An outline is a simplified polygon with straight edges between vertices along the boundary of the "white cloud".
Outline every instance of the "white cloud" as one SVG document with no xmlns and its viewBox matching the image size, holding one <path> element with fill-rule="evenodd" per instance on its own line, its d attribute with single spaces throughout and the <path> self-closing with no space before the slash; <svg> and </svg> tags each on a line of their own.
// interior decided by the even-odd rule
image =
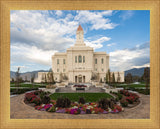
<svg viewBox="0 0 160 129">
<path fill-rule="evenodd" d="M 86 45 L 94 48 L 94 49 L 98 49 L 104 46 L 101 44 L 103 43 L 110 40 L 112 38 L 106 37 L 102 37 L 96 40 L 91 40 L 93 41 L 89 40 L 85 40 Z"/>
<path fill-rule="evenodd" d="M 150 63 L 145 64 L 140 66 L 132 66 L 132 68 L 141 68 L 146 67 L 150 67 Z"/>
<path fill-rule="evenodd" d="M 77 21 L 78 19 L 80 23 L 88 23 L 92 24 L 91 28 L 92 30 L 95 29 L 95 30 L 102 29 L 104 30 L 109 29 L 113 29 L 119 24 L 112 23 L 110 19 L 109 18 L 105 18 L 102 16 L 111 16 L 113 11 L 109 10 L 110 11 L 104 11 L 100 12 L 96 13 L 98 12 L 93 12 L 85 10 L 83 11 L 79 11 L 77 16 L 75 18 Z"/>
<path fill-rule="evenodd" d="M 107 44 L 108 48 L 109 47 L 117 44 L 115 43 L 110 43 L 112 44 Z"/>
<path fill-rule="evenodd" d="M 25 45 L 11 45 L 11 60 L 15 61 L 16 63 L 17 59 L 19 61 L 20 59 L 20 62 L 24 62 L 37 63 L 48 66 L 51 66 L 51 56 L 56 52 L 58 51 L 50 50 L 45 50 L 47 51 L 40 49 L 39 49 L 35 46 L 29 47 L 31 46 Z"/>
<path fill-rule="evenodd" d="M 121 15 L 120 14 L 120 18 L 123 18 L 121 19 L 126 20 L 130 18 L 134 15 L 134 11 L 133 10 L 129 10 L 127 11 L 123 11 Z"/>
<path fill-rule="evenodd" d="M 110 57 L 110 66 L 113 71 L 124 71 L 130 69 L 134 67 L 138 67 L 143 66 L 150 63 L 150 51 L 149 42 L 145 42 L 147 43 L 142 44 L 138 47 L 136 47 L 129 49 L 119 50 L 112 52 L 109 53 Z"/>
<path fill-rule="evenodd" d="M 55 12 L 57 16 L 62 16 L 62 14 L 63 14 L 61 10 L 58 10 Z"/>
<path fill-rule="evenodd" d="M 16 11 L 15 13 L 11 13 L 11 43 L 21 43 L 33 45 L 33 44 L 37 47 L 41 49 L 52 50 L 58 50 L 62 51 L 64 50 L 72 44 L 75 40 L 74 38 L 70 38 L 70 36 L 75 35 L 76 30 L 78 25 L 78 22 L 68 20 L 73 16 L 69 15 L 65 18 L 67 19 L 55 19 L 48 16 L 47 13 L 41 13 L 41 11 Z"/>
</svg>

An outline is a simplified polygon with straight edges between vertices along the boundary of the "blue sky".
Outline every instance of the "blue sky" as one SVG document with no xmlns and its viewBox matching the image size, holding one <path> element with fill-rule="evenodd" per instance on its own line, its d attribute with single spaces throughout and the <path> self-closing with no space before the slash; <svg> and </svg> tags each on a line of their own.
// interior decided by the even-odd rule
<svg viewBox="0 0 160 129">
<path fill-rule="evenodd" d="M 64 52 L 69 47 L 74 45 L 76 36 L 76 29 L 80 23 L 84 30 L 84 41 L 87 46 L 93 47 L 95 51 L 103 51 L 107 52 L 110 56 L 110 67 L 111 71 L 122 71 L 127 70 L 133 68 L 138 68 L 143 67 L 150 66 L 150 11 L 146 10 L 100 10 L 102 11 L 94 10 L 75 10 L 71 11 L 55 10 L 44 11 L 22 10 L 15 10 L 11 12 L 10 16 L 11 23 L 10 21 L 11 29 L 10 27 L 11 39 L 11 67 L 10 65 L 11 71 L 16 71 L 18 66 L 22 67 L 21 68 L 21 72 L 33 71 L 38 70 L 48 70 L 51 66 L 51 56 L 56 52 Z"/>
</svg>

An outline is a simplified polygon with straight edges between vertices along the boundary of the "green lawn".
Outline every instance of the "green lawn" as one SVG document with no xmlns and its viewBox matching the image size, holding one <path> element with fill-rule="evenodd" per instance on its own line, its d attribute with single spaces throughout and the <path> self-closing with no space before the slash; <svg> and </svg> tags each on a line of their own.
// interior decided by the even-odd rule
<svg viewBox="0 0 160 129">
<path fill-rule="evenodd" d="M 112 98 L 112 96 L 106 93 L 55 93 L 51 95 L 50 98 L 54 100 L 57 100 L 57 98 L 62 97 L 67 97 L 68 98 L 72 101 L 77 101 L 77 103 L 80 97 L 84 97 L 86 102 L 97 102 L 99 99 L 104 98 Z"/>
<path fill-rule="evenodd" d="M 37 84 L 39 85 L 33 84 L 35 85 L 29 84 L 27 84 L 21 83 L 19 87 L 25 87 L 32 88 L 41 87 L 45 87 L 45 85 L 41 85 Z M 11 84 L 13 85 L 10 85 L 10 87 L 15 87 L 15 84 Z"/>
<path fill-rule="evenodd" d="M 145 84 L 130 84 L 126 85 L 118 85 L 115 87 L 135 87 L 133 88 L 141 87 L 145 87 Z M 150 85 L 149 84 L 149 86 L 150 86 Z"/>
</svg>

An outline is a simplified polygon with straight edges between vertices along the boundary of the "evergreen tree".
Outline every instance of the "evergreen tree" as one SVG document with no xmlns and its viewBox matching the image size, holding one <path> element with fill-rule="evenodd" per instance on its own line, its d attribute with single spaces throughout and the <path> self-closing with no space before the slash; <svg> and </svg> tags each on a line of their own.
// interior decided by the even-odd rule
<svg viewBox="0 0 160 129">
<path fill-rule="evenodd" d="M 149 67 L 147 67 L 144 69 L 144 73 L 143 78 L 146 84 L 145 87 L 146 85 L 146 93 L 148 90 L 148 88 L 150 80 L 150 71 Z"/>
<path fill-rule="evenodd" d="M 118 71 L 117 82 L 120 82 L 120 75 Z"/>
<path fill-rule="evenodd" d="M 15 74 L 16 78 L 15 87 L 17 87 L 17 92 L 20 85 L 20 68 L 19 66 Z"/>
<path fill-rule="evenodd" d="M 108 73 L 106 73 L 106 83 L 110 82 L 109 81 L 108 77 Z"/>
<path fill-rule="evenodd" d="M 113 71 L 112 76 L 112 83 L 115 83 L 115 76 Z"/>
<path fill-rule="evenodd" d="M 47 83 L 47 78 L 45 73 L 45 83 Z"/>
<path fill-rule="evenodd" d="M 108 69 L 108 81 L 109 85 L 111 81 L 111 76 L 110 69 Z"/>
<path fill-rule="evenodd" d="M 132 75 L 131 73 L 128 73 L 125 78 L 126 83 L 129 84 L 133 82 Z"/>
<path fill-rule="evenodd" d="M 34 72 L 31 77 L 31 81 L 33 87 L 34 86 L 35 74 Z"/>
</svg>

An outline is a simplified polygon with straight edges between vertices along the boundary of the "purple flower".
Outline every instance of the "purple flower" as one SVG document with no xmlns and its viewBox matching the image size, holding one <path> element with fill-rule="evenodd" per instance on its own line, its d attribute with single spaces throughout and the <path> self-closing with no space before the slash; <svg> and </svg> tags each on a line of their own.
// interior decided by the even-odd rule
<svg viewBox="0 0 160 129">
<path fill-rule="evenodd" d="M 108 113 L 105 109 L 103 112 L 103 114 L 107 114 Z"/>
<path fill-rule="evenodd" d="M 46 111 L 46 109 L 42 108 L 43 109 L 39 109 L 42 111 Z"/>
<path fill-rule="evenodd" d="M 70 114 L 74 114 L 76 110 L 77 109 L 71 109 Z"/>
<path fill-rule="evenodd" d="M 57 110 L 56 113 L 65 113 L 65 109 L 59 109 L 61 110 Z"/>
<path fill-rule="evenodd" d="M 81 111 L 80 115 L 81 114 L 86 114 L 85 111 Z"/>
</svg>

